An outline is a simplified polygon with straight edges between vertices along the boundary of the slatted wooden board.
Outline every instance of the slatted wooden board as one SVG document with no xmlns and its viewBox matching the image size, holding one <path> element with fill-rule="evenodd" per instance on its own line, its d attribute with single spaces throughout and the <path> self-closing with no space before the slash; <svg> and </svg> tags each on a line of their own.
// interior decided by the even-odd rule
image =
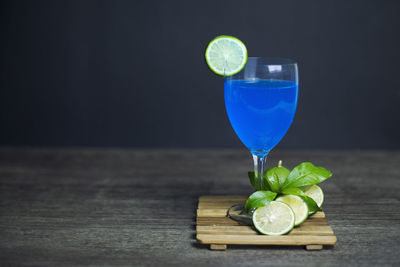
<svg viewBox="0 0 400 267">
<path fill-rule="evenodd" d="M 260 234 L 250 226 L 244 224 L 231 219 L 227 215 L 228 209 L 233 205 L 240 203 L 245 203 L 247 196 L 200 196 L 198 204 L 196 226 L 196 237 L 198 241 L 203 244 L 209 244 L 212 250 L 225 250 L 228 245 L 268 245 L 305 246 L 307 250 L 318 250 L 322 249 L 324 245 L 332 245 L 336 244 L 337 239 L 325 216 L 324 212 L 318 212 L 311 216 L 299 226 L 294 228 L 289 234 L 280 236 L 269 236 Z"/>
</svg>

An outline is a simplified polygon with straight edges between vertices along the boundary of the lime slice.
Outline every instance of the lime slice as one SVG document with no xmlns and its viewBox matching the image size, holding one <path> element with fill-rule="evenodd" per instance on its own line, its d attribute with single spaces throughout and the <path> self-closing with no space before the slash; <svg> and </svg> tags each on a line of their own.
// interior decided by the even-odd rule
<svg viewBox="0 0 400 267">
<path fill-rule="evenodd" d="M 295 221 L 295 215 L 293 211 L 289 206 L 282 202 L 272 201 L 268 205 L 261 207 L 257 208 L 253 214 L 252 218 L 253 224 L 258 231 L 263 234 L 270 235 L 282 235 L 287 233 L 293 229 Z"/>
<path fill-rule="evenodd" d="M 294 212 L 295 216 L 295 226 L 299 225 L 307 219 L 309 212 L 307 204 L 298 196 L 292 195 L 286 195 L 279 197 L 275 200 L 285 203 L 291 207 Z"/>
<path fill-rule="evenodd" d="M 305 186 L 300 188 L 304 193 L 307 196 L 313 199 L 319 207 L 321 207 L 323 203 L 324 199 L 324 195 L 322 189 L 317 185 L 311 185 L 309 186 Z"/>
<path fill-rule="evenodd" d="M 217 37 L 210 42 L 207 47 L 205 54 L 205 58 L 208 65 L 211 70 L 218 75 L 229 76 L 233 75 L 241 71 L 244 67 L 247 61 L 247 50 L 244 44 L 238 39 L 234 37 L 230 36 L 223 35 Z"/>
</svg>

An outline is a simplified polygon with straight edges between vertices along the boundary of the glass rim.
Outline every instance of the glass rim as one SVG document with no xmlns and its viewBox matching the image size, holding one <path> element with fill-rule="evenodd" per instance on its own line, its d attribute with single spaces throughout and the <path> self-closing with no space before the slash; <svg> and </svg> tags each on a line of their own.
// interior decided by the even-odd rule
<svg viewBox="0 0 400 267">
<path fill-rule="evenodd" d="M 297 65 L 297 62 L 294 60 L 286 58 L 276 57 L 248 57 L 248 59 L 246 65 L 251 61 L 255 60 L 256 61 L 255 64 L 260 65 Z"/>
</svg>

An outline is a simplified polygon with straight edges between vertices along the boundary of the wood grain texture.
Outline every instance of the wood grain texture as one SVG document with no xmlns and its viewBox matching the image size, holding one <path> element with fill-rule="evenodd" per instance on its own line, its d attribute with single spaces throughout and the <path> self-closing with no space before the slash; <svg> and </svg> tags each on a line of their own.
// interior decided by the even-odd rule
<svg viewBox="0 0 400 267">
<path fill-rule="evenodd" d="M 335 244 L 337 240 L 336 237 L 331 235 L 327 236 L 321 236 L 317 235 L 313 236 L 310 235 L 305 239 L 303 235 L 289 235 L 277 236 L 255 235 L 228 235 L 202 234 L 198 234 L 197 238 L 201 243 L 206 244 L 222 244 L 249 245 L 284 245 L 291 246 L 295 245 L 297 246 L 306 245 Z"/>
<path fill-rule="evenodd" d="M 325 194 L 324 211 L 339 241 L 337 245 L 314 253 L 295 247 L 232 246 L 223 252 L 210 251 L 207 245 L 198 244 L 195 237 L 196 209 L 199 195 L 249 195 L 251 191 L 246 172 L 251 168 L 250 154 L 244 150 L 161 150 L 0 148 L 0 266 L 28 265 L 35 266 L 74 266 L 78 265 L 109 266 L 123 265 L 130 266 L 262 266 L 268 264 L 274 266 L 399 266 L 400 232 L 400 152 L 372 151 L 279 151 L 271 153 L 268 161 L 269 167 L 281 158 L 285 166 L 291 168 L 303 161 L 309 161 L 333 171 L 334 177 L 321 184 Z"/>
<path fill-rule="evenodd" d="M 235 226 L 233 229 L 232 226 L 218 225 L 207 226 L 198 225 L 196 228 L 196 233 L 201 234 L 220 234 L 237 235 L 241 234 L 246 235 L 257 235 L 257 232 L 253 230 L 251 226 Z M 299 235 L 303 234 L 310 235 L 314 234 L 317 235 L 334 235 L 332 228 L 329 226 L 321 226 L 317 225 L 315 226 L 311 226 L 303 225 L 301 229 L 296 228 L 291 231 L 291 235 Z"/>
<path fill-rule="evenodd" d="M 323 249 L 323 245 L 307 245 L 306 248 L 308 250 L 321 250 Z"/>
<path fill-rule="evenodd" d="M 213 250 L 225 250 L 227 249 L 227 245 L 223 244 L 210 244 L 210 249 Z"/>
</svg>

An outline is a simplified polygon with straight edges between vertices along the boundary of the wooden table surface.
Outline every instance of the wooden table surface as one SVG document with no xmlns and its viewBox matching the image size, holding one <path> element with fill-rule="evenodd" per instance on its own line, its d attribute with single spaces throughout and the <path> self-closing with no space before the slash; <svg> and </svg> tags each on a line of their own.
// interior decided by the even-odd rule
<svg viewBox="0 0 400 267">
<path fill-rule="evenodd" d="M 0 266 L 25 264 L 39 266 L 114 265 L 148 266 L 152 265 L 252 266 L 280 265 L 295 266 L 400 266 L 400 152 L 378 151 L 286 151 L 282 150 L 271 153 L 269 164 L 276 164 L 279 159 L 283 159 L 284 165 L 291 168 L 303 161 L 309 161 L 325 167 L 334 173 L 333 177 L 322 184 L 325 194 L 324 211 L 338 239 L 337 246 L 319 251 L 307 251 L 302 247 L 229 246 L 227 251 L 212 251 L 195 241 L 195 216 L 197 200 L 200 195 L 251 194 L 251 189 L 246 174 L 252 167 L 250 156 L 245 150 L 139 150 L 117 149 L 84 149 L 0 148 Z"/>
</svg>

